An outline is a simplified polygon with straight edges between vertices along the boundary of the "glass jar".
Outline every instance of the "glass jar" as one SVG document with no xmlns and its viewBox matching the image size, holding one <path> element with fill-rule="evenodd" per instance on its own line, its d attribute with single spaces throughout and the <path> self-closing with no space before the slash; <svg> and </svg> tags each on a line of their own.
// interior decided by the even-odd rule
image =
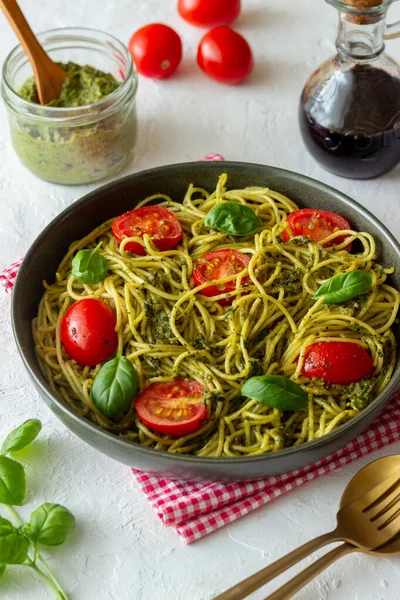
<svg viewBox="0 0 400 600">
<path fill-rule="evenodd" d="M 65 108 L 42 106 L 22 99 L 16 92 L 32 74 L 32 68 L 21 46 L 16 46 L 8 56 L 4 64 L 1 90 L 8 112 L 12 143 L 21 162 L 39 177 L 55 183 L 68 184 L 79 184 L 91 182 L 114 175 L 121 170 L 133 155 L 136 138 L 137 126 L 135 101 L 138 79 L 129 51 L 121 42 L 107 33 L 87 28 L 61 28 L 40 33 L 37 37 L 51 58 L 57 62 L 74 62 L 81 65 L 89 65 L 114 76 L 121 84 L 113 93 L 94 103 L 81 107 Z"/>
<path fill-rule="evenodd" d="M 398 23 L 386 26 L 386 14 L 393 0 L 325 0 L 339 11 L 339 29 L 336 43 L 338 54 L 320 66 L 311 76 L 304 88 L 300 101 L 299 118 L 301 133 L 307 149 L 322 166 L 334 173 L 347 178 L 366 179 L 379 176 L 395 167 L 400 161 L 400 66 L 384 53 L 384 39 L 400 36 Z"/>
</svg>

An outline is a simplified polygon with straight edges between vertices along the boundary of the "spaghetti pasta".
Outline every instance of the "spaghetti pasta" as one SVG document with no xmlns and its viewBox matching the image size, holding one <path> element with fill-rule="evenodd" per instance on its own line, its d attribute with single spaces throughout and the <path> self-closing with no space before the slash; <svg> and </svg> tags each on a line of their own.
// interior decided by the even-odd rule
<svg viewBox="0 0 400 600">
<path fill-rule="evenodd" d="M 261 454 L 315 439 L 331 431 L 353 417 L 388 385 L 396 362 L 396 345 L 392 328 L 398 312 L 400 294 L 385 281 L 393 271 L 375 262 L 375 240 L 369 233 L 350 230 L 334 232 L 320 243 L 296 237 L 284 243 L 280 234 L 287 226 L 287 216 L 298 208 L 294 202 L 276 191 L 259 187 L 226 190 L 227 175 L 222 174 L 213 194 L 191 184 L 181 204 L 160 193 L 143 200 L 138 207 L 154 202 L 175 212 L 183 229 L 182 243 L 177 249 L 162 252 L 157 250 L 148 236 L 125 239 L 119 246 L 111 232 L 111 219 L 73 244 L 59 266 L 54 284 L 44 283 L 45 289 L 33 327 L 36 352 L 43 373 L 52 388 L 75 412 L 126 439 L 160 450 L 202 456 L 232 456 Z M 144 425 L 135 414 L 134 406 L 117 421 L 106 418 L 93 404 L 89 391 L 100 367 L 81 367 L 67 355 L 60 342 L 60 325 L 63 315 L 72 303 L 88 296 L 104 300 L 114 309 L 117 317 L 118 355 L 124 354 L 130 360 L 138 375 L 140 391 L 153 382 L 165 382 L 178 377 L 196 380 L 206 388 L 207 422 L 195 432 L 178 438 L 158 434 Z M 352 342 L 368 350 L 372 358 L 374 370 L 373 377 L 350 386 L 326 386 L 323 381 L 308 379 L 301 374 L 307 346 L 318 341 Z M 222 293 L 211 298 L 200 294 L 206 285 L 192 287 L 193 263 L 205 253 L 232 247 L 249 256 L 251 262 L 240 274 L 219 279 L 218 286 L 235 279 L 232 304 L 226 308 L 217 301 L 227 297 Z M 262 374 L 283 375 L 297 382 L 308 395 L 308 407 L 294 412 L 281 411 L 240 395 L 241 386 L 249 377 Z M 250 207 L 262 221 L 260 231 L 246 237 L 232 237 L 222 232 L 205 228 L 204 220 L 209 210 L 226 199 Z M 367 293 L 339 305 L 328 305 L 312 297 L 323 282 L 337 274 L 364 269 L 372 275 L 373 286 Z M 102 282 L 93 285 L 81 284 L 71 272 L 71 261 L 78 250 L 95 247 L 102 241 L 100 253 L 108 262 L 108 274 Z M 132 239 L 145 245 L 147 256 L 130 255 L 124 248 Z M 355 244 L 353 254 L 347 251 L 349 243 Z"/>
</svg>

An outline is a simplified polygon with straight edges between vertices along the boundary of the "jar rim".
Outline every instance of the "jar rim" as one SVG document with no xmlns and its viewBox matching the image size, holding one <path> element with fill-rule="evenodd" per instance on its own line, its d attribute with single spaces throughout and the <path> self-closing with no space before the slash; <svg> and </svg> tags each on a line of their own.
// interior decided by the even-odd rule
<svg viewBox="0 0 400 600">
<path fill-rule="evenodd" d="M 75 119 L 85 116 L 88 117 L 95 111 L 98 118 L 102 112 L 102 109 L 108 110 L 111 104 L 116 103 L 127 94 L 134 95 L 136 92 L 138 84 L 138 74 L 130 53 L 126 45 L 113 35 L 107 32 L 93 28 L 83 27 L 64 27 L 60 28 L 54 28 L 39 32 L 37 36 L 40 42 L 43 36 L 48 36 L 54 34 L 65 34 L 68 32 L 73 36 L 77 36 L 81 33 L 101 34 L 118 45 L 119 49 L 123 51 L 128 61 L 128 70 L 124 80 L 120 84 L 112 93 L 99 100 L 89 104 L 75 107 L 57 107 L 37 104 L 29 101 L 21 97 L 13 88 L 10 84 L 7 78 L 6 73 L 9 63 L 16 55 L 20 51 L 25 54 L 21 44 L 17 44 L 10 52 L 5 59 L 2 70 L 2 84 L 6 89 L 7 99 L 12 105 L 17 106 L 26 111 L 26 115 L 32 118 L 36 118 L 41 120 L 60 121 Z M 44 111 L 41 115 L 29 113 L 32 109 Z"/>
</svg>

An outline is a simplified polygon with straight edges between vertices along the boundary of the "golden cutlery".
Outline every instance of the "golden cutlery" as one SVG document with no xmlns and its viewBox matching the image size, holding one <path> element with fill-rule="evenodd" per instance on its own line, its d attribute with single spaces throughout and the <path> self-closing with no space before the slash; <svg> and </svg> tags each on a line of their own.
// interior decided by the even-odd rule
<svg viewBox="0 0 400 600">
<path fill-rule="evenodd" d="M 318 548 L 330 543 L 344 539 L 352 549 L 356 546 L 364 551 L 372 550 L 387 543 L 397 535 L 400 530 L 400 455 L 383 458 L 369 464 L 350 481 L 343 495 L 339 512 L 337 516 L 338 524 L 334 531 L 314 539 L 216 597 L 215 600 L 241 600 L 260 587 L 271 580 Z M 344 544 L 341 548 L 343 553 L 350 552 L 350 548 L 343 549 Z M 386 467 L 383 466 L 382 461 L 386 461 Z M 359 485 L 362 478 L 363 486 Z M 339 556 L 335 554 L 332 560 Z"/>
</svg>

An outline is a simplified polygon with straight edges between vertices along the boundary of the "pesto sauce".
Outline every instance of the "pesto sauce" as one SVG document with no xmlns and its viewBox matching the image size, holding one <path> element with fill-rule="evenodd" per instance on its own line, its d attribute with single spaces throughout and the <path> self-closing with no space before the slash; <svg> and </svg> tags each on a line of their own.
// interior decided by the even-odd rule
<svg viewBox="0 0 400 600">
<path fill-rule="evenodd" d="M 59 120 L 56 113 L 53 118 L 41 121 L 27 118 L 23 114 L 10 118 L 10 128 L 13 145 L 22 163 L 38 176 L 51 182 L 65 184 L 77 184 L 88 183 L 117 174 L 132 157 L 136 140 L 137 128 L 134 94 L 128 92 L 118 106 L 118 110 L 109 112 L 105 117 L 100 110 L 95 110 L 80 123 L 79 119 Z M 113 76 L 89 66 L 80 66 L 70 62 L 58 64 L 69 73 L 59 99 L 52 101 L 51 107 L 68 108 L 84 106 L 102 99 L 115 91 L 120 85 Z M 20 96 L 34 104 L 39 103 L 35 81 L 31 76 L 23 85 L 18 92 Z"/>
<path fill-rule="evenodd" d="M 48 106 L 64 108 L 84 106 L 93 103 L 102 99 L 109 95 L 119 87 L 119 82 L 110 74 L 96 69 L 88 65 L 82 66 L 72 62 L 66 63 L 56 63 L 67 73 L 67 77 L 64 81 L 60 97 L 51 101 Z M 40 104 L 34 77 L 32 76 L 26 80 L 18 92 L 21 97 L 26 100 L 33 103 Z"/>
<path fill-rule="evenodd" d="M 345 387 L 342 397 L 348 402 L 349 406 L 355 410 L 361 411 L 369 405 L 375 397 L 374 391 L 376 383 L 376 378 L 374 377 L 368 379 L 364 379 L 358 382 Z"/>
</svg>

